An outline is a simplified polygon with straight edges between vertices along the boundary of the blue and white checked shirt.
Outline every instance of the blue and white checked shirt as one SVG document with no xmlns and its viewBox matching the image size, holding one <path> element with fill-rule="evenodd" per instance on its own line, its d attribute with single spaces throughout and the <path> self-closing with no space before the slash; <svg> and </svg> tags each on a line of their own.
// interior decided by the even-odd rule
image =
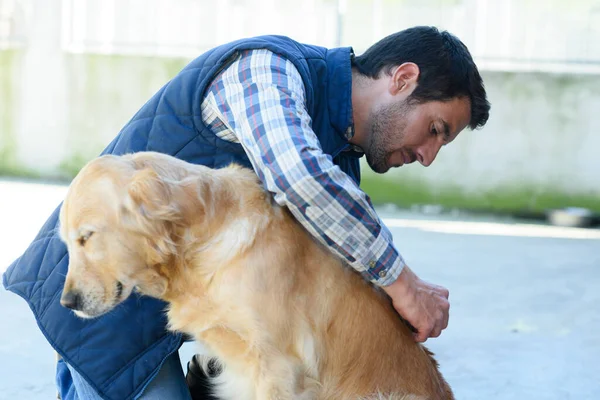
<svg viewBox="0 0 600 400">
<path fill-rule="evenodd" d="M 232 142 L 241 143 L 259 177 L 267 189 L 274 194 L 275 200 L 279 205 L 286 206 L 306 229 L 334 252 L 341 256 L 367 279 L 381 286 L 389 285 L 397 278 L 405 264 L 401 256 L 394 246 L 391 234 L 378 217 L 365 193 L 322 151 L 318 140 L 311 127 L 311 118 L 305 107 L 305 88 L 300 74 L 291 62 L 265 49 L 241 52 L 235 61 L 222 71 L 211 84 L 201 105 L 203 122 L 221 138 Z"/>
</svg>

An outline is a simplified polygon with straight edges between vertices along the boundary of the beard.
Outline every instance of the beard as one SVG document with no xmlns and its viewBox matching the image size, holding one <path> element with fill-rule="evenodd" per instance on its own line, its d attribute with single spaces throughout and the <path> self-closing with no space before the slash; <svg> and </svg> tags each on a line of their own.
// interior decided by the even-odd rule
<svg viewBox="0 0 600 400">
<path fill-rule="evenodd" d="M 396 103 L 383 105 L 374 111 L 370 119 L 370 131 L 366 149 L 364 149 L 367 162 L 373 171 L 380 174 L 388 171 L 392 166 L 387 164 L 389 156 L 394 149 L 398 149 L 404 138 L 407 124 L 407 116 L 414 106 L 406 99 L 399 103 Z"/>
</svg>

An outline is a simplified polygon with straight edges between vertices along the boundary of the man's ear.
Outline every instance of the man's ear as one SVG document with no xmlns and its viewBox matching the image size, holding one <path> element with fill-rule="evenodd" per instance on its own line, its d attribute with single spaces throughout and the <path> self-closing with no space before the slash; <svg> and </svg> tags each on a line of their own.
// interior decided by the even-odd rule
<svg viewBox="0 0 600 400">
<path fill-rule="evenodd" d="M 395 95 L 402 92 L 411 93 L 417 85 L 420 72 L 419 67 L 414 63 L 410 62 L 406 62 L 392 69 L 391 76 L 388 89 L 392 95 Z"/>
</svg>

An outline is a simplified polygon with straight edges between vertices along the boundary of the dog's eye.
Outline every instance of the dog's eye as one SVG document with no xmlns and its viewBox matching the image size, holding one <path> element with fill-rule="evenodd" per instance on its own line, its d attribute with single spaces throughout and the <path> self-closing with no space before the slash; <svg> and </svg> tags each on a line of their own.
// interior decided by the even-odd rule
<svg viewBox="0 0 600 400">
<path fill-rule="evenodd" d="M 80 236 L 78 240 L 79 245 L 83 247 L 91 236 L 93 235 L 93 232 L 91 231 L 86 233 L 85 234 Z"/>
</svg>

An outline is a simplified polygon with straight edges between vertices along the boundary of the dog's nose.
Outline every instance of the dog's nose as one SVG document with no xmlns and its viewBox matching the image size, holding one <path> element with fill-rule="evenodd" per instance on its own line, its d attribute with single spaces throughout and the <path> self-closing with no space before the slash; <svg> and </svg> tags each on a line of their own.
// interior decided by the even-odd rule
<svg viewBox="0 0 600 400">
<path fill-rule="evenodd" d="M 74 310 L 79 310 L 82 304 L 80 292 L 76 291 L 70 291 L 62 294 L 60 301 L 61 305 L 67 308 Z"/>
</svg>

